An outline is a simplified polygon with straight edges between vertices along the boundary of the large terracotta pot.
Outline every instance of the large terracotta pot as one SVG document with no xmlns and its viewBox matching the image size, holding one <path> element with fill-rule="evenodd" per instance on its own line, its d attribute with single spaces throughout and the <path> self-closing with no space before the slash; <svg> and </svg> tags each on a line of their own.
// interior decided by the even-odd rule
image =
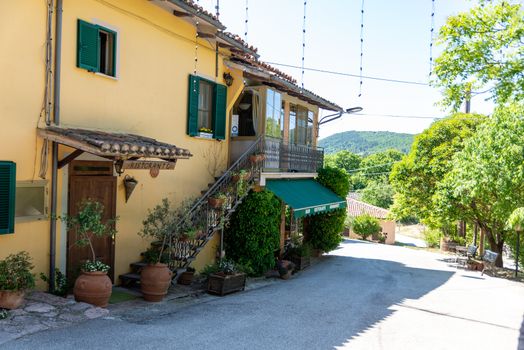
<svg viewBox="0 0 524 350">
<path fill-rule="evenodd" d="M 25 291 L 8 291 L 7 290 L 1 291 L 0 289 L 0 308 L 11 309 L 15 309 L 21 306 L 24 300 Z"/>
<path fill-rule="evenodd" d="M 166 264 L 159 263 L 155 264 L 149 264 L 142 269 L 140 283 L 143 296 L 146 301 L 157 302 L 161 301 L 166 295 L 172 279 L 172 273 Z"/>
<path fill-rule="evenodd" d="M 81 302 L 85 302 L 96 306 L 103 307 L 107 307 L 112 290 L 112 283 L 106 272 L 98 271 L 93 272 L 84 272 L 76 279 L 73 291 L 74 296 L 76 301 Z"/>
</svg>

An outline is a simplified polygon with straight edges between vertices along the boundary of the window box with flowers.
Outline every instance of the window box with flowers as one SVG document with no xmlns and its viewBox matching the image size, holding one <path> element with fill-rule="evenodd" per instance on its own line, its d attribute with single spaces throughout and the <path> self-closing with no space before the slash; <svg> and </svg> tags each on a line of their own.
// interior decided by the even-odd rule
<svg viewBox="0 0 524 350">
<path fill-rule="evenodd" d="M 206 128 L 200 128 L 199 130 L 198 137 L 203 138 L 209 139 L 213 139 L 213 130 Z"/>
</svg>

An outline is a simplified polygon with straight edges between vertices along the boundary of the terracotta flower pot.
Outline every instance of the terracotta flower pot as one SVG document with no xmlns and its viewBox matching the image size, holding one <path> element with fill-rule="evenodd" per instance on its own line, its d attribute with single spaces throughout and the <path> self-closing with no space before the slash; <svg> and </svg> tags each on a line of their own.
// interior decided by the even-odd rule
<svg viewBox="0 0 524 350">
<path fill-rule="evenodd" d="M 140 283 L 143 296 L 146 301 L 157 302 L 161 301 L 166 295 L 172 279 L 172 273 L 166 264 L 158 263 L 156 264 L 149 264 L 142 269 Z"/>
<path fill-rule="evenodd" d="M 238 182 L 240 179 L 245 180 L 249 179 L 249 178 L 251 174 L 250 172 L 245 172 L 247 173 L 234 175 L 233 174 L 232 179 L 234 182 Z"/>
<path fill-rule="evenodd" d="M 257 163 L 263 161 L 265 158 L 265 154 L 258 154 L 254 155 L 251 155 L 250 158 L 251 163 Z"/>
<path fill-rule="evenodd" d="M 1 291 L 0 289 L 0 308 L 11 309 L 15 309 L 21 306 L 24 300 L 25 292 L 26 291 L 6 291 L 8 290 Z"/>
<path fill-rule="evenodd" d="M 219 208 L 223 207 L 225 200 L 224 198 L 217 198 L 211 197 L 209 198 L 208 199 L 208 204 L 213 208 Z"/>
<path fill-rule="evenodd" d="M 76 279 L 73 291 L 74 296 L 76 301 L 81 302 L 85 302 L 96 306 L 103 307 L 107 307 L 112 291 L 112 283 L 106 272 L 98 271 L 93 272 L 84 272 Z"/>
</svg>

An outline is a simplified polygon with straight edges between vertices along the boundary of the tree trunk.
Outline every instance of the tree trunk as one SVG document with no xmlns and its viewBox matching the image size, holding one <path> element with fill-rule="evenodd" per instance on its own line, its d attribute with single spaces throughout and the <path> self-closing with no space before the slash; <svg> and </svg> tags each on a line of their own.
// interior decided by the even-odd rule
<svg viewBox="0 0 524 350">
<path fill-rule="evenodd" d="M 502 268 L 503 266 L 503 259 L 502 257 L 504 240 L 500 240 L 499 242 L 491 242 L 491 240 L 490 239 L 490 244 L 491 250 L 497 253 L 499 253 L 495 262 L 495 266 L 498 267 Z"/>
</svg>

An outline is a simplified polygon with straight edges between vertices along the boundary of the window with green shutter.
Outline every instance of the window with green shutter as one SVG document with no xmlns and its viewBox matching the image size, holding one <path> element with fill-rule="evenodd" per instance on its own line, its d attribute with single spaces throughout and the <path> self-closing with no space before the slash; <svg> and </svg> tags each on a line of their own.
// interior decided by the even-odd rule
<svg viewBox="0 0 524 350">
<path fill-rule="evenodd" d="M 201 132 L 210 129 L 213 131 L 213 138 L 221 140 L 225 139 L 226 131 L 226 115 L 227 93 L 227 87 L 209 80 L 197 76 L 189 75 L 188 98 L 188 113 L 187 134 L 190 136 L 199 136 Z"/>
<path fill-rule="evenodd" d="M 16 163 L 9 161 L 0 161 L 0 234 L 14 233 L 15 209 L 16 175 Z"/>
<path fill-rule="evenodd" d="M 116 76 L 116 42 L 117 36 L 116 32 L 101 26 L 78 20 L 77 29 L 77 66 L 92 72 L 101 73 L 110 76 Z"/>
</svg>

